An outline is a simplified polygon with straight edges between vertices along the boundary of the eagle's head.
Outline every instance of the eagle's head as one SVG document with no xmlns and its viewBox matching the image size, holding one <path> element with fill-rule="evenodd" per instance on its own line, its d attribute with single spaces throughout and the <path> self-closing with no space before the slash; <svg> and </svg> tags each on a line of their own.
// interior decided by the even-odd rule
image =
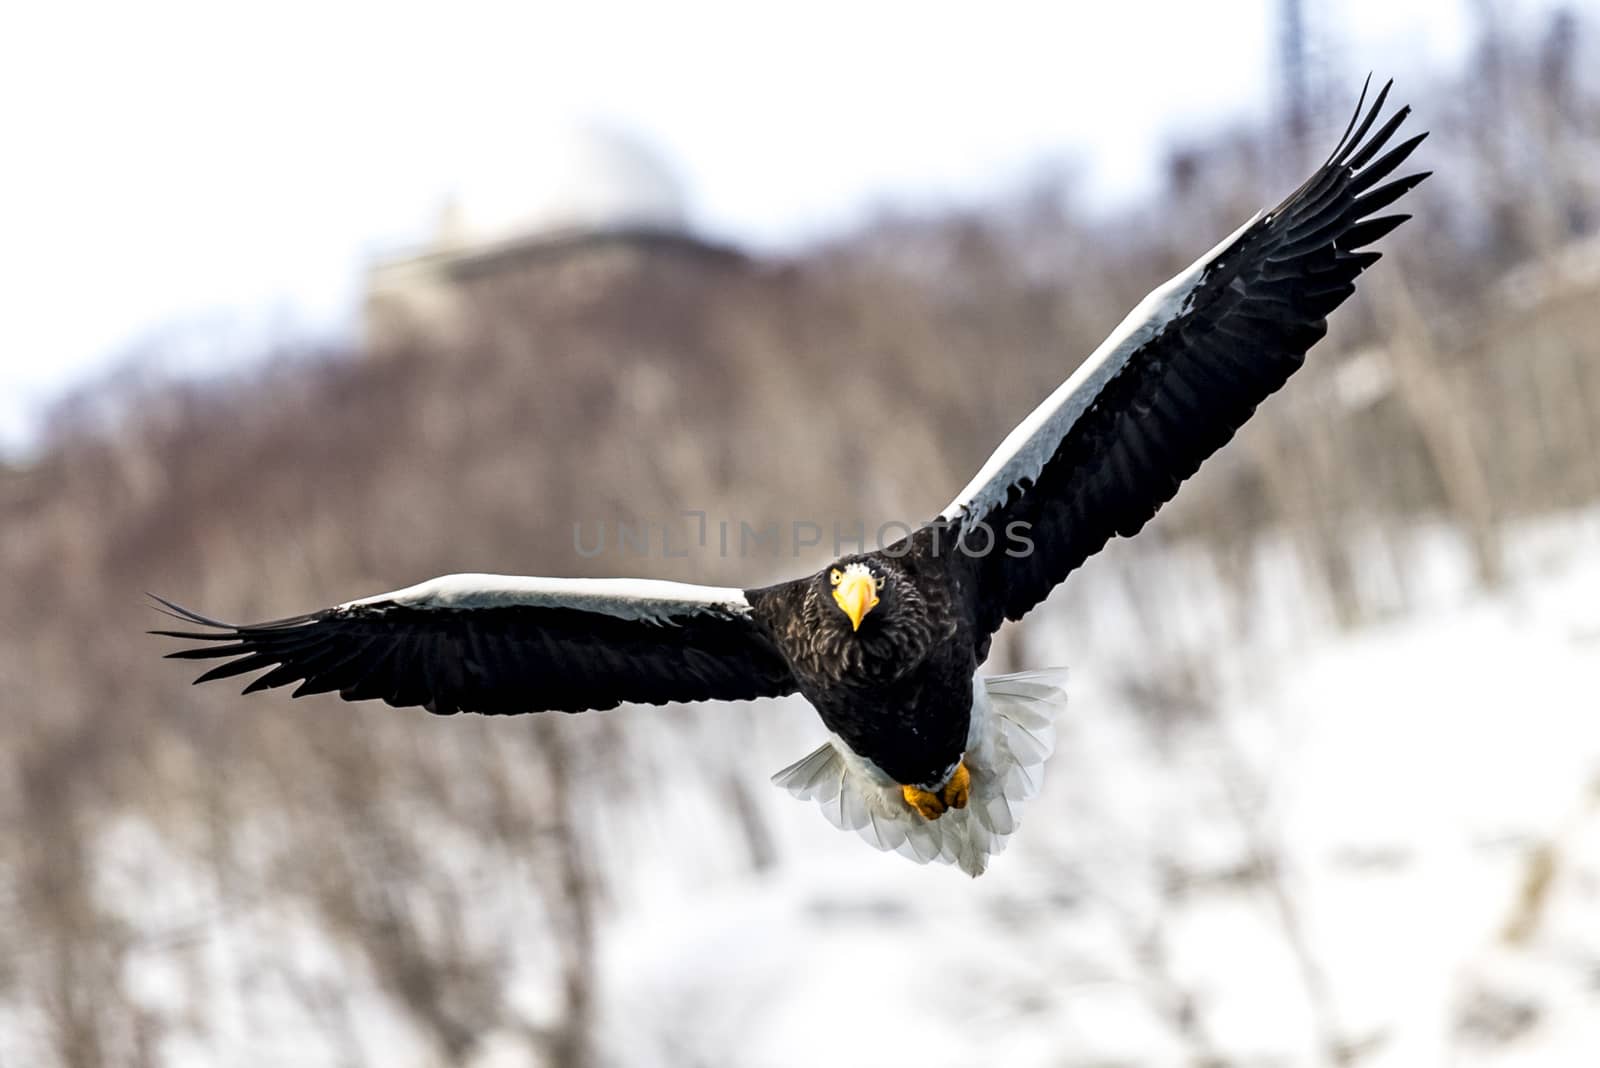
<svg viewBox="0 0 1600 1068">
<path fill-rule="evenodd" d="M 860 555 L 845 557 L 817 575 L 807 597 L 810 658 L 819 672 L 858 684 L 877 685 L 898 677 L 921 662 L 931 647 L 936 629 L 924 596 L 896 559 Z"/>
<path fill-rule="evenodd" d="M 834 565 L 828 572 L 832 600 L 848 619 L 853 632 L 859 632 L 863 622 L 871 612 L 881 604 L 885 595 L 890 593 L 891 581 L 887 569 L 881 566 L 875 567 L 861 559 Z"/>
</svg>

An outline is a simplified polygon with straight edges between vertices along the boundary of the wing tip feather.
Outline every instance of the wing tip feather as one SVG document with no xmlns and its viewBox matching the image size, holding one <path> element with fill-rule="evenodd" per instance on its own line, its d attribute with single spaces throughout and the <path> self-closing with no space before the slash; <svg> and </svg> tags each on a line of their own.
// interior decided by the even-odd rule
<svg viewBox="0 0 1600 1068">
<path fill-rule="evenodd" d="M 174 602 L 149 591 L 145 591 L 145 596 L 155 603 L 149 606 L 158 612 L 183 621 L 217 629 L 230 630 L 241 629 L 236 625 L 209 617 Z"/>
</svg>

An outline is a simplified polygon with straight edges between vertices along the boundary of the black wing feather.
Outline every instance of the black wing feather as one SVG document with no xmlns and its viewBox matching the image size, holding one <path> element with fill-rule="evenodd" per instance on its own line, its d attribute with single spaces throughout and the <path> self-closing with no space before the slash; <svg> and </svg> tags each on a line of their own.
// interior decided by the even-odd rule
<svg viewBox="0 0 1600 1068">
<path fill-rule="evenodd" d="M 1112 536 L 1136 534 L 1210 454 L 1226 443 L 1266 397 L 1281 387 L 1327 330 L 1326 317 L 1354 292 L 1354 279 L 1380 257 L 1376 252 L 1358 252 L 1406 221 L 1407 214 L 1376 215 L 1428 177 L 1427 171 L 1380 184 L 1407 159 L 1427 134 L 1420 134 L 1382 152 L 1410 110 L 1402 107 L 1369 137 L 1391 89 L 1389 83 L 1363 116 L 1366 89 L 1339 144 L 1322 167 L 1278 207 L 1261 218 L 1207 265 L 1184 310 L 1135 351 L 1065 434 L 1035 479 L 1016 487 L 984 514 L 963 516 L 961 522 L 985 521 L 993 531 L 1026 522 L 1034 549 L 1024 557 L 995 552 L 971 561 L 973 617 L 982 634 L 995 630 L 1005 618 L 1019 619 Z"/>
<path fill-rule="evenodd" d="M 787 694 L 796 688 L 786 663 L 770 640 L 749 618 L 732 612 L 695 612 L 661 621 L 628 619 L 576 608 L 531 604 L 459 609 L 393 604 L 354 605 L 259 624 L 235 625 L 212 619 L 157 598 L 169 613 L 205 630 L 157 630 L 150 633 L 208 644 L 169 652 L 168 658 L 191 660 L 229 658 L 196 678 L 196 684 L 268 669 L 244 687 L 244 694 L 299 683 L 292 697 L 337 691 L 345 700 L 382 699 L 394 706 L 422 706 L 441 715 L 462 711 L 498 714 L 607 709 L 624 702 L 655 704 L 704 700 L 740 700 Z"/>
</svg>

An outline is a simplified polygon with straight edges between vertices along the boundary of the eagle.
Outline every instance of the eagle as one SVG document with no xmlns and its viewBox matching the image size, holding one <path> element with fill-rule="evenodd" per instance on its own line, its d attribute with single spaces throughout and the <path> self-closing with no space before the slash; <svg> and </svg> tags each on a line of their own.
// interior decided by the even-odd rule
<svg viewBox="0 0 1600 1068">
<path fill-rule="evenodd" d="M 1259 214 L 1144 299 L 1076 370 L 1011 432 L 974 477 L 939 515 L 887 547 L 846 555 L 813 574 L 754 589 L 725 588 L 643 579 L 450 575 L 290 618 L 231 625 L 154 597 L 185 629 L 151 631 L 187 643 L 169 658 L 222 661 L 199 676 L 197 683 L 258 672 L 244 693 L 298 684 L 291 696 L 335 692 L 346 701 L 378 700 L 440 714 L 602 710 L 625 704 L 739 701 L 799 694 L 814 707 L 830 735 L 823 745 L 772 779 L 882 850 L 979 874 L 1016 829 L 1020 807 L 1038 791 L 1066 690 L 1062 669 L 987 676 L 978 672 L 1003 621 L 1020 619 L 1114 536 L 1132 536 L 1298 367 L 1379 253 L 1369 248 L 1410 216 L 1383 212 L 1429 175 L 1423 171 L 1387 181 L 1427 134 L 1390 144 L 1410 108 L 1379 122 L 1392 82 L 1366 108 L 1367 86 L 1336 148 L 1308 180 L 1273 209 Z"/>
</svg>

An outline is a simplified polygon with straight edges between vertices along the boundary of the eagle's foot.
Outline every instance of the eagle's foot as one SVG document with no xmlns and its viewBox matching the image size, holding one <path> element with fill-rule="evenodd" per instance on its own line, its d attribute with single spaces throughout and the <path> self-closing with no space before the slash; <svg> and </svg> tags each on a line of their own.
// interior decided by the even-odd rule
<svg viewBox="0 0 1600 1068">
<path fill-rule="evenodd" d="M 936 820 L 949 808 L 961 809 L 967 806 L 970 792 L 970 776 L 963 762 L 958 764 L 950 778 L 940 791 L 934 792 L 914 786 L 902 786 L 903 799 L 926 820 Z"/>
<path fill-rule="evenodd" d="M 942 791 L 943 799 L 947 806 L 957 809 L 962 809 L 967 806 L 970 793 L 970 775 L 963 762 L 958 763 L 956 768 Z"/>
</svg>

